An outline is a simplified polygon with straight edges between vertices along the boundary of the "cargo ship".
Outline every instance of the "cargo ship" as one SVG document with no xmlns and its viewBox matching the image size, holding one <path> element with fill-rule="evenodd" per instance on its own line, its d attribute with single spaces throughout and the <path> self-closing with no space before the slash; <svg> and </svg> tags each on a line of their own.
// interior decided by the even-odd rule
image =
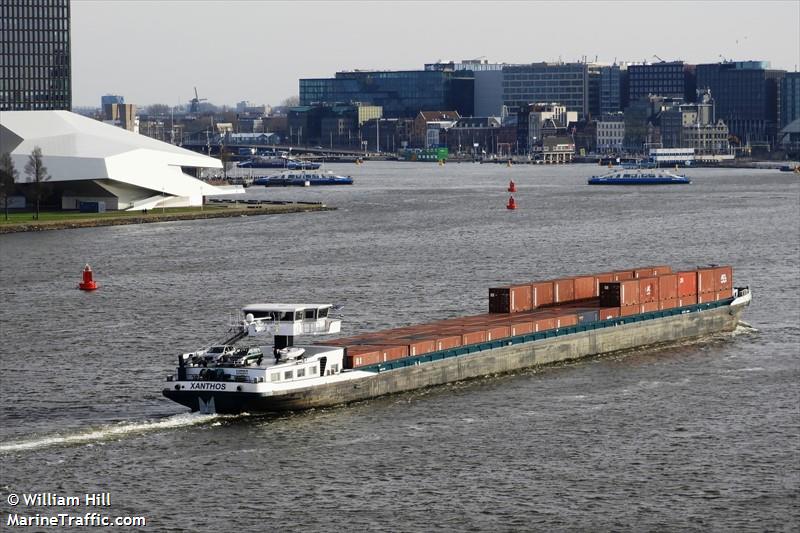
<svg viewBox="0 0 800 533">
<path fill-rule="evenodd" d="M 732 266 L 712 266 L 674 272 L 669 266 L 656 266 L 489 288 L 489 313 L 436 321 L 298 346 L 293 345 L 295 337 L 341 333 L 341 319 L 333 317 L 331 304 L 287 304 L 265 303 L 245 305 L 222 343 L 179 355 L 176 372 L 168 376 L 163 395 L 193 410 L 208 413 L 275 412 L 324 407 L 494 374 L 694 338 L 735 329 L 743 311 L 753 298 L 748 287 L 734 287 Z M 272 344 L 258 345 L 258 337 L 271 334 Z"/>
</svg>

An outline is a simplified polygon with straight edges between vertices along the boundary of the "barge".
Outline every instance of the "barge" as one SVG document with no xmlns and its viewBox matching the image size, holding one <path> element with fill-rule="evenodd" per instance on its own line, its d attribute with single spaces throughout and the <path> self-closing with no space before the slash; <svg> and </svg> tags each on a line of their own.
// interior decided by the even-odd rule
<svg viewBox="0 0 800 533">
<path fill-rule="evenodd" d="M 661 266 L 497 287 L 489 290 L 489 313 L 438 321 L 298 346 L 293 345 L 295 337 L 341 333 L 341 320 L 332 316 L 332 304 L 250 304 L 243 308 L 227 339 L 213 346 L 178 356 L 177 372 L 168 376 L 163 395 L 193 410 L 208 413 L 275 412 L 324 407 L 489 375 L 648 346 L 681 341 L 735 329 L 752 296 L 748 287 L 733 287 L 733 268 L 713 266 L 678 272 Z M 273 344 L 260 345 L 253 339 L 272 334 Z"/>
</svg>

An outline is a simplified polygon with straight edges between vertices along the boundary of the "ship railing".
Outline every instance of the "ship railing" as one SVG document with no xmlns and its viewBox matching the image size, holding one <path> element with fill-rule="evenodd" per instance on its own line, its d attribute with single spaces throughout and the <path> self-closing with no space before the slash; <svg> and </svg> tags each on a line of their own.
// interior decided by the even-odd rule
<svg viewBox="0 0 800 533">
<path fill-rule="evenodd" d="M 520 344 L 564 336 L 587 331 L 615 327 L 638 322 L 704 311 L 729 305 L 735 298 L 728 298 L 723 300 L 663 310 L 593 322 L 511 337 L 448 349 L 412 357 L 408 357 L 367 366 L 359 367 L 353 370 L 378 372 L 411 366 L 434 361 Z"/>
</svg>

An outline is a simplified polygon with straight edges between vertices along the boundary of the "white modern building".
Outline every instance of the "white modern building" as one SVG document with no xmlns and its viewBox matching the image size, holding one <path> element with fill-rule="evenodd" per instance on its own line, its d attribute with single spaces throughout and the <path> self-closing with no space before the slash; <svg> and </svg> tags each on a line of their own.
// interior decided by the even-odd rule
<svg viewBox="0 0 800 533">
<path fill-rule="evenodd" d="M 596 124 L 596 139 L 597 151 L 600 153 L 618 153 L 622 151 L 625 134 L 625 126 L 623 112 L 603 114 Z"/>
<path fill-rule="evenodd" d="M 244 192 L 243 188 L 230 188 L 210 185 L 186 173 L 183 169 L 221 169 L 223 164 L 219 160 L 66 111 L 1 111 L 0 116 L 0 152 L 9 153 L 19 173 L 18 182 L 24 183 L 27 179 L 23 170 L 33 149 L 38 146 L 42 150 L 43 162 L 50 177 L 48 183 L 60 190 L 63 209 L 77 209 L 79 202 L 104 202 L 107 209 L 140 210 L 167 207 L 200 206 L 205 196 Z"/>
</svg>

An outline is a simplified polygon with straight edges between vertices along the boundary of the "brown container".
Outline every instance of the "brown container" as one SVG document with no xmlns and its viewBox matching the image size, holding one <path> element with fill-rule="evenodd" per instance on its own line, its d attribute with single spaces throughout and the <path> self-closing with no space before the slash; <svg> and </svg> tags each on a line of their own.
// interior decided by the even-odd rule
<svg viewBox="0 0 800 533">
<path fill-rule="evenodd" d="M 486 332 L 486 340 L 496 340 L 511 337 L 511 328 L 508 326 L 491 326 Z"/>
<path fill-rule="evenodd" d="M 410 342 L 408 345 L 408 356 L 417 356 L 436 351 L 436 345 L 435 340 L 429 340 L 421 340 L 414 342 Z"/>
<path fill-rule="evenodd" d="M 699 304 L 712 302 L 717 301 L 718 297 L 718 293 L 713 292 L 711 293 L 702 293 L 697 295 L 697 303 Z"/>
<path fill-rule="evenodd" d="M 630 280 L 620 281 L 620 306 L 636 305 L 636 304 L 640 303 L 639 298 L 639 287 L 640 285 L 639 280 L 633 279 Z"/>
<path fill-rule="evenodd" d="M 672 273 L 671 267 L 667 265 L 661 265 L 659 266 L 653 266 L 638 268 L 633 270 L 634 278 L 638 278 L 657 277 L 663 275 Z"/>
<path fill-rule="evenodd" d="M 717 299 L 720 300 L 731 298 L 733 297 L 733 290 L 732 288 L 728 288 L 717 292 Z"/>
<path fill-rule="evenodd" d="M 659 303 L 659 310 L 671 309 L 672 308 L 678 307 L 678 303 L 677 299 L 668 299 L 666 300 L 661 300 Z"/>
<path fill-rule="evenodd" d="M 623 281 L 627 280 L 634 279 L 633 271 L 613 271 L 613 277 L 614 277 L 613 281 Z"/>
<path fill-rule="evenodd" d="M 445 335 L 437 338 L 436 341 L 436 350 L 445 350 L 454 348 L 458 347 L 462 345 L 462 340 L 461 335 Z"/>
<path fill-rule="evenodd" d="M 462 333 L 462 345 L 466 345 L 480 343 L 486 341 L 486 331 L 482 330 L 477 330 L 475 331 L 468 331 Z"/>
<path fill-rule="evenodd" d="M 565 314 L 556 318 L 556 328 L 562 328 L 572 326 L 578 324 L 578 318 L 576 314 Z"/>
<path fill-rule="evenodd" d="M 624 306 L 620 307 L 620 316 L 623 317 L 628 316 L 635 315 L 640 313 L 640 304 L 632 305 Z"/>
<path fill-rule="evenodd" d="M 502 287 L 489 289 L 489 309 L 490 313 L 513 313 L 531 310 L 532 306 L 531 293 L 531 285 L 520 285 L 518 286 Z"/>
<path fill-rule="evenodd" d="M 648 302 L 640 304 L 640 312 L 643 313 L 652 312 L 660 310 L 659 301 L 651 301 L 653 302 Z"/>
<path fill-rule="evenodd" d="M 531 284 L 532 294 L 532 307 L 535 308 L 552 304 L 554 297 L 553 281 L 546 281 L 544 282 L 536 282 Z"/>
<path fill-rule="evenodd" d="M 601 273 L 594 276 L 595 283 L 595 287 L 594 292 L 595 292 L 595 296 L 599 296 L 600 288 L 599 288 L 601 283 L 611 282 L 615 281 L 613 273 Z"/>
<path fill-rule="evenodd" d="M 659 300 L 669 300 L 677 298 L 677 282 L 678 276 L 675 274 L 666 274 L 658 277 L 659 283 Z"/>
<path fill-rule="evenodd" d="M 374 350 L 367 352 L 351 353 L 349 349 L 344 358 L 344 364 L 345 368 L 357 368 L 363 366 L 375 364 L 381 362 L 381 352 L 378 350 Z"/>
<path fill-rule="evenodd" d="M 553 302 L 556 303 L 569 302 L 575 300 L 574 293 L 575 295 L 574 279 L 569 278 L 555 280 L 553 281 L 554 289 L 554 295 Z"/>
<path fill-rule="evenodd" d="M 704 268 L 697 270 L 697 294 L 710 293 L 714 293 L 717 291 L 716 268 Z"/>
<path fill-rule="evenodd" d="M 677 279 L 677 297 L 680 298 L 696 295 L 697 293 L 697 271 L 683 271 L 676 273 Z"/>
<path fill-rule="evenodd" d="M 639 278 L 639 287 L 638 291 L 639 297 L 639 303 L 642 304 L 653 302 L 657 302 L 659 299 L 659 287 L 660 283 L 658 278 L 654 277 L 648 278 Z"/>
<path fill-rule="evenodd" d="M 717 267 L 715 270 L 715 278 L 718 292 L 728 290 L 733 288 L 733 271 L 732 267 L 728 266 L 721 267 Z"/>
<path fill-rule="evenodd" d="M 510 327 L 511 331 L 511 336 L 523 335 L 531 333 L 534 331 L 534 322 L 532 321 L 518 322 L 513 323 Z"/>
<path fill-rule="evenodd" d="M 607 320 L 619 317 L 620 315 L 620 309 L 617 307 L 607 307 L 599 309 L 599 320 Z"/>
<path fill-rule="evenodd" d="M 577 276 L 574 278 L 574 300 L 580 300 L 589 299 L 595 297 L 598 293 L 596 292 L 597 288 L 594 276 Z"/>
<path fill-rule="evenodd" d="M 688 296 L 679 297 L 677 300 L 677 307 L 683 307 L 696 304 L 698 303 L 698 299 L 697 295 L 686 295 Z"/>
<path fill-rule="evenodd" d="M 556 327 L 556 322 L 554 318 L 550 317 L 543 317 L 535 320 L 534 323 L 534 328 L 535 332 L 538 332 L 557 328 Z"/>
</svg>

